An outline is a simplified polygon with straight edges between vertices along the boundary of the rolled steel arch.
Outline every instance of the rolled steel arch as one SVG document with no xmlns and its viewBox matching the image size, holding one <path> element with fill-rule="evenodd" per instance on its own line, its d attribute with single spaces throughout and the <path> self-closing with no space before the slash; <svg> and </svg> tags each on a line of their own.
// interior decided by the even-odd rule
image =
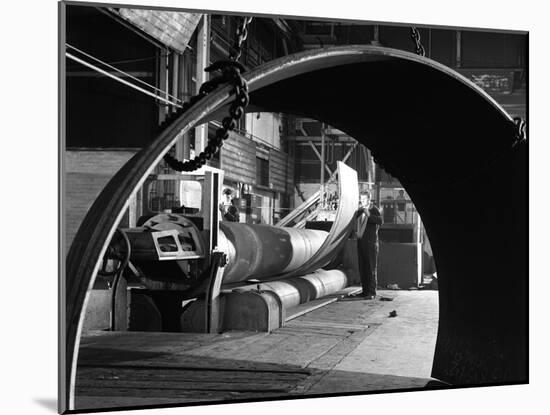
<svg viewBox="0 0 550 415">
<path fill-rule="evenodd" d="M 301 114 L 324 121 L 346 132 L 371 149 L 390 172 L 402 181 L 421 214 L 431 241 L 440 279 L 440 320 L 433 376 L 453 383 L 470 384 L 525 381 L 527 376 L 526 271 L 526 234 L 527 156 L 526 145 L 514 145 L 515 129 L 511 118 L 496 102 L 474 84 L 450 69 L 429 59 L 398 50 L 371 46 L 346 46 L 304 52 L 269 62 L 246 74 L 251 94 L 250 111 L 261 110 Z M 73 408 L 72 400 L 81 326 L 88 294 L 93 285 L 99 261 L 122 216 L 128 200 L 176 140 L 176 135 L 222 113 L 232 97 L 228 86 L 213 92 L 183 114 L 117 172 L 96 200 L 81 225 L 67 254 L 64 305 L 66 340 L 62 348 L 66 357 L 67 369 L 60 378 L 66 387 L 68 408 Z M 478 201 L 488 190 L 514 197 L 495 209 Z M 461 202 L 466 193 L 476 200 L 475 206 Z"/>
</svg>

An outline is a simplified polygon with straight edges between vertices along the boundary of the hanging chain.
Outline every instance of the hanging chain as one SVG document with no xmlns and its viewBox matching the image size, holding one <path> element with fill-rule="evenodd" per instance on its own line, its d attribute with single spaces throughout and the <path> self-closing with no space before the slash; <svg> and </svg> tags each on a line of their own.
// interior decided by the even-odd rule
<svg viewBox="0 0 550 415">
<path fill-rule="evenodd" d="M 411 30 L 411 37 L 413 41 L 415 44 L 415 50 L 416 54 L 417 54 L 424 57 L 425 55 L 425 50 L 421 42 L 421 38 L 420 33 L 416 27 L 412 25 Z"/>
<path fill-rule="evenodd" d="M 229 59 L 235 61 L 239 61 L 242 51 L 242 47 L 243 43 L 247 38 L 248 34 L 248 30 L 247 26 L 252 21 L 252 17 L 246 17 L 242 19 L 242 20 L 236 31 L 235 43 L 232 50 L 229 55 Z"/>
<path fill-rule="evenodd" d="M 519 143 L 526 141 L 526 121 L 520 117 L 513 118 L 516 130 L 515 137 L 515 142 L 513 143 L 513 147 Z"/>
<path fill-rule="evenodd" d="M 249 102 L 248 86 L 246 80 L 241 76 L 245 71 L 244 66 L 238 62 L 241 54 L 242 45 L 248 36 L 247 26 L 251 21 L 253 17 L 244 17 L 237 29 L 234 50 L 230 52 L 228 60 L 217 61 L 205 69 L 206 72 L 218 71 L 222 74 L 202 84 L 197 95 L 191 98 L 188 103 L 184 104 L 182 109 L 174 115 L 178 117 L 195 103 L 216 89 L 219 85 L 228 83 L 234 86 L 235 98 L 229 109 L 229 116 L 222 119 L 222 126 L 217 129 L 214 137 L 208 139 L 208 144 L 202 152 L 191 160 L 183 162 L 175 158 L 167 153 L 164 157 L 165 161 L 172 170 L 189 172 L 196 170 L 203 165 L 216 154 L 223 145 L 223 143 L 229 136 L 229 132 L 235 129 Z"/>
</svg>

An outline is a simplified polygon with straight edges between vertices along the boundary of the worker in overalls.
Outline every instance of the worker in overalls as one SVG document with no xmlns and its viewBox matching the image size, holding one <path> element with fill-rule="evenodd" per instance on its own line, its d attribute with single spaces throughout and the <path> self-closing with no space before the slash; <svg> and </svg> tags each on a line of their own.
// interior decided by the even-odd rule
<svg viewBox="0 0 550 415">
<path fill-rule="evenodd" d="M 235 222 L 239 222 L 239 209 L 235 206 L 234 197 L 234 193 L 230 188 L 226 188 L 223 192 L 223 197 L 222 202 L 219 207 L 220 211 L 222 215 L 222 219 L 225 221 Z"/>
<path fill-rule="evenodd" d="M 356 227 L 359 271 L 362 285 L 362 292 L 360 296 L 367 299 L 374 299 L 376 296 L 377 280 L 377 260 L 379 249 L 378 230 L 383 221 L 379 209 L 371 203 L 370 191 L 363 191 L 360 196 L 359 208 L 356 213 Z"/>
</svg>

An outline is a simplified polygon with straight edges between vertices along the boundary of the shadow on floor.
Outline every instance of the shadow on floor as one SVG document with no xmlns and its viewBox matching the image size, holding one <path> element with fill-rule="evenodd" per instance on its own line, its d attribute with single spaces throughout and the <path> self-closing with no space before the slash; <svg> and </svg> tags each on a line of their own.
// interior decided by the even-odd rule
<svg viewBox="0 0 550 415">
<path fill-rule="evenodd" d="M 430 379 L 336 370 L 323 370 L 293 365 L 225 359 L 191 356 L 189 360 L 180 355 L 178 361 L 120 361 L 118 365 L 112 360 L 107 364 L 89 364 L 80 365 L 78 370 L 76 394 L 76 409 L 116 408 L 137 406 L 190 404 L 204 402 L 258 401 L 269 399 L 284 399 L 307 396 L 370 393 L 382 391 L 401 391 L 413 389 L 432 389 L 446 387 L 441 383 Z"/>
<path fill-rule="evenodd" d="M 57 413 L 58 405 L 57 399 L 53 398 L 36 398 L 35 397 L 34 402 L 52 412 Z"/>
</svg>

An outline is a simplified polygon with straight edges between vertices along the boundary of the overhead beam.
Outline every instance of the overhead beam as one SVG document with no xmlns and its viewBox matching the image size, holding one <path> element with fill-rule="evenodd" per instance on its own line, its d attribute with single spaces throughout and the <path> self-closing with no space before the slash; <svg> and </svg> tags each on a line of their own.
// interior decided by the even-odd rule
<svg viewBox="0 0 550 415">
<path fill-rule="evenodd" d="M 315 145 L 314 146 L 313 142 L 309 141 L 308 143 L 313 150 L 317 156 L 320 162 L 323 163 L 323 157 L 319 152 Z M 328 174 L 332 176 L 333 173 L 327 165 L 326 164 L 324 165 L 326 172 L 327 170 Z"/>
<path fill-rule="evenodd" d="M 325 129 L 325 134 L 330 135 L 347 136 L 347 134 L 339 129 L 329 127 Z"/>
<path fill-rule="evenodd" d="M 286 138 L 291 141 L 295 141 L 297 143 L 301 143 L 305 142 L 307 143 L 309 141 L 318 142 L 322 141 L 320 136 L 309 136 L 305 135 L 307 136 L 287 136 Z M 356 142 L 356 140 L 349 136 L 340 136 L 332 140 L 336 143 L 335 144 L 341 143 L 345 143 Z"/>
</svg>

